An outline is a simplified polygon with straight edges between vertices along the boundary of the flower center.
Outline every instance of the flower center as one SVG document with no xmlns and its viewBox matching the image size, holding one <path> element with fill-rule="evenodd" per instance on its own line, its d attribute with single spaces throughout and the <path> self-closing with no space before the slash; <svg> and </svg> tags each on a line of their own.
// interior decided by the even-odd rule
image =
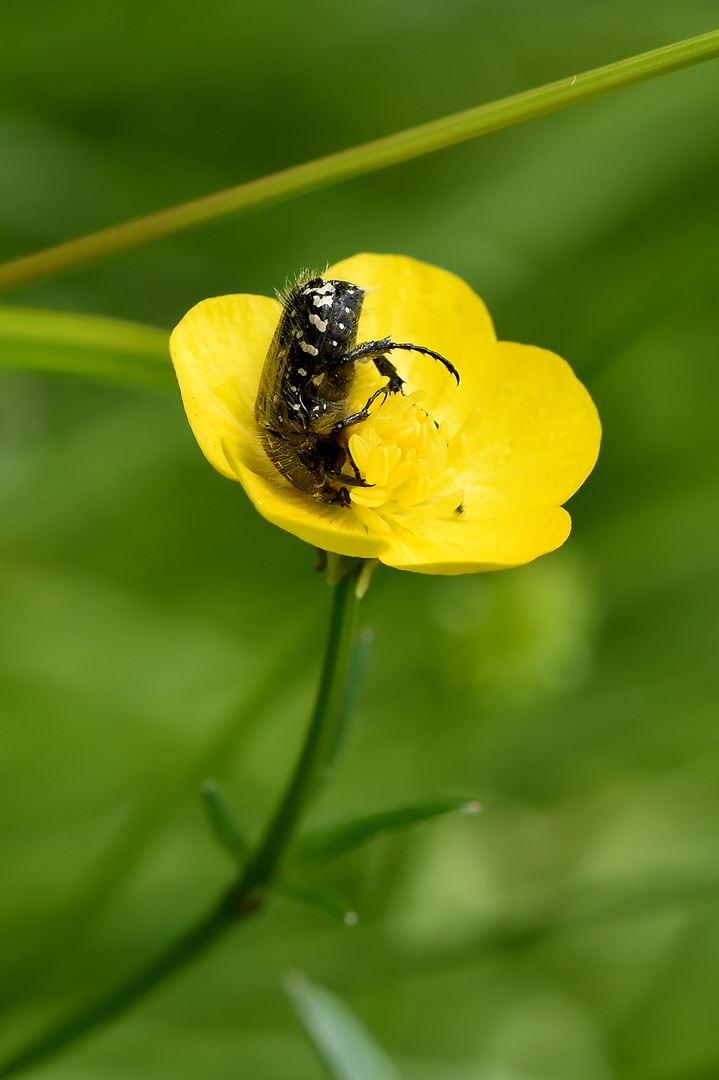
<svg viewBox="0 0 719 1080">
<path fill-rule="evenodd" d="M 463 463 L 464 436 L 460 434 L 451 439 L 446 421 L 436 422 L 419 406 L 425 395 L 420 391 L 407 395 L 391 395 L 349 438 L 349 449 L 355 463 L 369 486 L 350 488 L 351 507 L 363 523 L 373 530 L 390 531 L 393 526 L 413 527 L 421 517 L 442 517 L 460 509 L 465 494 L 457 482 L 458 466 Z"/>
</svg>

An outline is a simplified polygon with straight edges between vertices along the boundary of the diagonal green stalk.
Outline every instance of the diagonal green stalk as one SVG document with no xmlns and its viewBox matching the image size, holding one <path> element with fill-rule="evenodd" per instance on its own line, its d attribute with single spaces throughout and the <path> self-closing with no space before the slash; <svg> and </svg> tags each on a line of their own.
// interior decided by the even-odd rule
<svg viewBox="0 0 719 1080">
<path fill-rule="evenodd" d="M 53 1056 L 129 1010 L 169 977 L 203 955 L 232 928 L 264 906 L 268 891 L 300 823 L 302 816 L 328 765 L 342 716 L 357 608 L 357 580 L 362 563 L 333 587 L 333 602 L 330 627 L 316 704 L 297 764 L 257 849 L 249 858 L 239 877 L 208 914 L 172 943 L 139 972 L 101 999 L 81 1009 L 35 1039 L 0 1063 L 0 1079 L 13 1076 Z"/>
<path fill-rule="evenodd" d="M 719 55 L 719 30 L 714 31 L 601 67 L 345 150 L 203 197 L 135 219 L 0 265 L 0 292 L 40 280 L 232 212 L 237 212 L 279 201 L 408 160 L 498 130 L 709 59 Z"/>
</svg>

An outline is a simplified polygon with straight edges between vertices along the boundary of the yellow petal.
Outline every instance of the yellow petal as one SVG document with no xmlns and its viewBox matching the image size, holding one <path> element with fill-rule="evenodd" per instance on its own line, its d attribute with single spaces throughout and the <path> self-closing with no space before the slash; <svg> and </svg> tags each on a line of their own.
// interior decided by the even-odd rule
<svg viewBox="0 0 719 1080">
<path fill-rule="evenodd" d="M 227 477 L 236 478 L 223 450 L 223 443 L 230 447 L 257 443 L 254 408 L 261 371 L 281 310 L 280 303 L 268 297 L 251 295 L 230 295 L 204 300 L 191 309 L 171 335 L 170 348 L 187 416 L 198 443 L 211 464 Z"/>
<path fill-rule="evenodd" d="M 423 520 L 421 532 L 393 532 L 391 546 L 380 558 L 385 564 L 401 569 L 437 575 L 454 575 L 502 569 L 522 565 L 560 546 L 568 537 L 571 527 L 570 515 L 559 506 L 540 509 L 519 511 L 479 522 L 466 520 L 466 515 L 453 514 L 451 519 Z"/>
<path fill-rule="evenodd" d="M 253 472 L 235 454 L 232 448 L 226 444 L 223 450 L 233 471 L 231 475 L 239 480 L 256 508 L 266 519 L 314 546 L 343 555 L 366 558 L 378 558 L 387 546 L 386 539 L 370 534 L 357 516 L 346 508 L 326 504 L 309 496 L 295 488 L 277 472 L 269 478 Z"/>
<path fill-rule="evenodd" d="M 578 489 L 594 466 L 599 450 L 601 428 L 596 408 L 590 396 L 566 362 L 554 353 L 535 347 L 500 341 L 479 370 L 474 372 L 472 391 L 479 409 L 479 424 L 467 440 L 466 455 L 472 459 L 469 469 L 460 472 L 459 479 L 465 491 L 465 509 L 468 520 L 493 518 L 502 513 L 562 504 Z"/>
</svg>

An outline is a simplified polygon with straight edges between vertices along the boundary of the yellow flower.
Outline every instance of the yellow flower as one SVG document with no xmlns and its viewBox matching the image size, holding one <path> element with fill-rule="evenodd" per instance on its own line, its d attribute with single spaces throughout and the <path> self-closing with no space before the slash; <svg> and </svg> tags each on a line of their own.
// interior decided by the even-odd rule
<svg viewBox="0 0 719 1080">
<path fill-rule="evenodd" d="M 361 343 L 386 337 L 427 347 L 447 357 L 461 374 L 459 387 L 444 366 L 421 352 L 396 352 L 391 355 L 405 381 L 405 395 L 378 396 L 367 419 L 348 429 L 350 452 L 368 486 L 350 488 L 350 506 L 325 503 L 296 488 L 278 472 L 261 447 L 255 419 L 255 405 L 262 368 L 282 309 L 278 300 L 255 295 L 232 295 L 203 300 L 186 315 L 172 335 L 171 351 L 188 418 L 201 449 L 216 470 L 241 483 L 261 515 L 313 545 L 342 555 L 377 558 L 390 566 L 432 574 L 457 574 L 518 566 L 562 545 L 572 524 L 562 505 L 577 489 L 595 465 L 601 428 L 593 400 L 562 358 L 542 348 L 498 341 L 483 301 L 456 275 L 403 256 L 362 254 L 333 265 L 322 276 L 356 283 L 366 291 L 357 340 Z M 371 364 L 357 364 L 352 395 L 357 410 L 385 380 Z"/>
</svg>

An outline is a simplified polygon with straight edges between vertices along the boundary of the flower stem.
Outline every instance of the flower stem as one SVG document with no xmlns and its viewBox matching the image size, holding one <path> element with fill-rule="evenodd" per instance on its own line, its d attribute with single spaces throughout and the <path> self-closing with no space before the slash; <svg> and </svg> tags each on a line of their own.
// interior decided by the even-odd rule
<svg viewBox="0 0 719 1080">
<path fill-rule="evenodd" d="M 201 956 L 233 927 L 264 906 L 270 886 L 282 859 L 297 830 L 304 812 L 328 766 L 342 717 L 358 600 L 356 587 L 361 565 L 334 586 L 331 620 L 317 700 L 302 750 L 292 775 L 256 851 L 252 853 L 237 879 L 206 916 L 173 942 L 137 974 L 99 1000 L 81 1009 L 22 1048 L 0 1064 L 0 1079 L 15 1075 L 56 1054 L 130 1009 L 170 976 Z"/>
<path fill-rule="evenodd" d="M 420 156 L 712 58 L 719 55 L 719 29 L 573 76 L 427 123 L 169 208 L 0 264 L 0 292 L 34 282 L 227 214 L 276 202 Z"/>
<path fill-rule="evenodd" d="M 205 951 L 239 920 L 237 914 L 223 899 L 206 917 L 190 929 L 156 957 L 143 970 L 96 1002 L 91 1003 L 44 1033 L 11 1056 L 0 1065 L 0 1078 L 13 1076 L 49 1058 L 127 1011 L 170 975 L 183 967 Z"/>
<path fill-rule="evenodd" d="M 324 777 L 335 744 L 338 726 L 341 722 L 356 619 L 357 603 L 357 580 L 361 564 L 334 585 L 334 601 L 322 675 L 315 707 L 304 745 L 294 772 L 256 852 L 247 865 L 237 889 L 245 897 L 270 882 L 286 849 L 293 838 L 305 807 Z"/>
</svg>

